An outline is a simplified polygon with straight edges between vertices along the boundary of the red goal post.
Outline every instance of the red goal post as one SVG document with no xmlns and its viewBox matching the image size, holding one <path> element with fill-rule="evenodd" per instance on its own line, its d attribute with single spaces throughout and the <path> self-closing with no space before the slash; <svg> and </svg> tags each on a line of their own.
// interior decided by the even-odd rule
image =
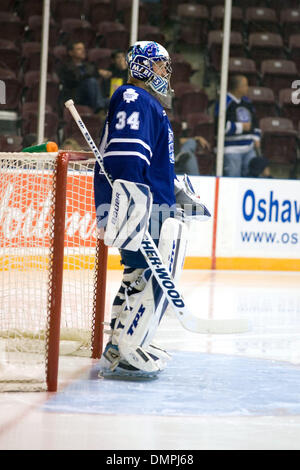
<svg viewBox="0 0 300 470">
<path fill-rule="evenodd" d="M 57 390 L 59 366 L 59 355 L 88 355 L 94 358 L 101 357 L 103 345 L 103 326 L 105 307 L 107 259 L 107 248 L 96 228 L 93 185 L 93 172 L 95 161 L 93 154 L 88 152 L 61 151 L 57 153 L 0 153 L 0 371 L 0 390 Z"/>
</svg>

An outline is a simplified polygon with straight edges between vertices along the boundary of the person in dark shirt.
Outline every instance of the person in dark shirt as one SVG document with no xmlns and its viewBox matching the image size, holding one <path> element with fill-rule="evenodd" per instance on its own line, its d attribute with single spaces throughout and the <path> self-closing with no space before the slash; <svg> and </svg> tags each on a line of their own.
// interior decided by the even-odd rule
<svg viewBox="0 0 300 470">
<path fill-rule="evenodd" d="M 243 177 L 248 176 L 250 161 L 257 156 L 260 151 L 260 140 L 261 134 L 253 105 L 247 96 L 248 90 L 248 79 L 242 75 L 237 75 L 229 78 L 228 91 L 226 101 L 226 117 L 224 151 L 224 176 L 237 177 Z M 217 103 L 215 111 L 216 129 L 217 132 L 219 109 L 219 103 Z"/>
<path fill-rule="evenodd" d="M 109 100 L 103 96 L 100 85 L 101 78 L 98 70 L 95 64 L 86 60 L 86 52 L 85 45 L 81 42 L 73 42 L 68 47 L 68 59 L 58 67 L 57 72 L 62 85 L 61 100 L 64 102 L 69 99 L 73 99 L 76 104 L 89 106 L 96 113 L 107 108 Z"/>
<path fill-rule="evenodd" d="M 250 161 L 249 168 L 249 172 L 248 176 L 252 178 L 272 178 L 269 160 L 266 158 L 261 156 L 257 156 Z"/>
<path fill-rule="evenodd" d="M 128 77 L 128 69 L 126 61 L 126 56 L 124 52 L 117 49 L 112 55 L 112 64 L 107 70 L 99 69 L 99 73 L 103 79 L 103 94 L 107 97 L 111 97 L 116 89 L 120 86 L 126 84 Z"/>
</svg>

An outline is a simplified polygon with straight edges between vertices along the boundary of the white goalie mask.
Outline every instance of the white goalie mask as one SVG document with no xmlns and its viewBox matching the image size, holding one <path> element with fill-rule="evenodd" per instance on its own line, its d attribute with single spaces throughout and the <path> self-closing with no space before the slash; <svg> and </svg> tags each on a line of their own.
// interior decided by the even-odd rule
<svg viewBox="0 0 300 470">
<path fill-rule="evenodd" d="M 171 66 L 171 61 L 167 50 L 162 46 L 156 42 L 152 41 L 137 41 L 129 50 L 127 56 L 127 62 L 130 75 L 134 78 L 143 81 L 156 94 L 163 97 L 170 95 L 170 79 L 172 71 Z"/>
</svg>

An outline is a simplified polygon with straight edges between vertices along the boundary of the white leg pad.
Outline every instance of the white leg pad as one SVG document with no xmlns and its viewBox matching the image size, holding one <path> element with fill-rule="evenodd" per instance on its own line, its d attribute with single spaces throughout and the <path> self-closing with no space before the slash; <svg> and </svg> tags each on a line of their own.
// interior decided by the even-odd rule
<svg viewBox="0 0 300 470">
<path fill-rule="evenodd" d="M 127 317 L 124 327 L 118 341 L 118 345 L 121 356 L 125 358 L 131 365 L 145 371 L 154 371 L 165 367 L 167 360 L 169 360 L 169 356 L 164 356 L 152 352 L 154 356 L 160 356 L 156 360 L 152 357 L 149 348 L 161 320 L 168 306 L 168 303 L 165 298 L 162 291 L 155 278 L 151 276 L 150 269 L 145 271 L 145 275 L 150 277 L 144 289 L 138 297 L 130 313 Z M 178 281 L 181 273 L 185 257 L 188 235 L 188 231 L 187 227 L 183 222 L 176 219 L 169 218 L 163 223 L 158 247 L 164 262 L 168 267 L 174 278 Z"/>
</svg>

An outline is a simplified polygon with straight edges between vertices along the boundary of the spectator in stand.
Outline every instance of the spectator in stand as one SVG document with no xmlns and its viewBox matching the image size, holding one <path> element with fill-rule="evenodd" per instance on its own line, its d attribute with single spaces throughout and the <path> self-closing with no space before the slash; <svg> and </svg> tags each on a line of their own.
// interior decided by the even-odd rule
<svg viewBox="0 0 300 470">
<path fill-rule="evenodd" d="M 32 146 L 37 145 L 37 135 L 35 134 L 26 134 L 23 138 L 22 147 L 25 148 Z M 45 139 L 46 141 L 46 138 Z"/>
<path fill-rule="evenodd" d="M 225 133 L 224 156 L 224 176 L 237 177 L 244 177 L 248 176 L 249 166 L 250 161 L 260 153 L 260 142 L 261 132 L 258 126 L 258 122 L 253 105 L 247 97 L 248 91 L 248 81 L 246 77 L 242 75 L 237 75 L 229 78 L 228 90 L 226 104 L 226 122 Z M 217 131 L 219 111 L 219 103 L 217 103 L 215 110 L 216 131 Z"/>
<path fill-rule="evenodd" d="M 107 70 L 99 69 L 99 73 L 103 79 L 103 94 L 107 97 L 111 97 L 115 90 L 120 86 L 127 83 L 128 77 L 128 70 L 125 53 L 123 51 L 117 50 L 112 55 L 112 64 Z"/>
<path fill-rule="evenodd" d="M 85 45 L 81 42 L 73 42 L 67 46 L 68 54 L 68 59 L 58 67 L 57 72 L 63 88 L 62 87 L 61 99 L 63 103 L 69 99 L 73 99 L 76 104 L 88 106 L 96 113 L 107 110 L 109 100 L 103 96 L 100 84 L 101 79 L 98 71 L 96 65 L 86 60 L 86 52 Z"/>
<path fill-rule="evenodd" d="M 192 138 L 184 138 L 180 139 L 180 151 L 176 154 L 175 161 L 175 170 L 176 174 L 182 174 L 186 173 L 188 175 L 200 175 L 196 156 L 198 147 L 199 148 L 210 150 L 210 145 L 208 141 L 204 138 L 200 136 L 196 136 Z"/>
<path fill-rule="evenodd" d="M 60 147 L 62 150 L 66 150 L 81 151 L 82 149 L 82 148 L 76 140 L 72 138 L 68 138 L 64 140 Z"/>
<path fill-rule="evenodd" d="M 252 159 L 249 164 L 249 172 L 248 176 L 252 178 L 272 178 L 268 159 L 264 157 L 259 156 Z"/>
</svg>

